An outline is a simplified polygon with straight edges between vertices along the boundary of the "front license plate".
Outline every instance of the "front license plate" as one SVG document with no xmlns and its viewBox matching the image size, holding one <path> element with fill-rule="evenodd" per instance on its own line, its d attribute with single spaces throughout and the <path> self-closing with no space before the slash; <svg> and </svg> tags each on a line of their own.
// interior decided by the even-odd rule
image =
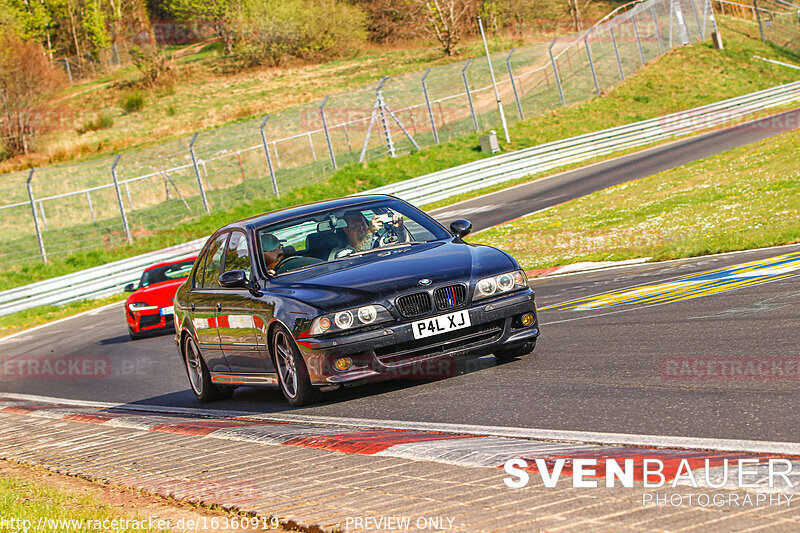
<svg viewBox="0 0 800 533">
<path fill-rule="evenodd" d="M 414 338 L 419 339 L 428 337 L 471 326 L 468 311 L 460 311 L 451 314 L 439 316 L 414 322 L 412 326 Z"/>
<path fill-rule="evenodd" d="M 173 315 L 174 313 L 174 306 L 169 306 L 171 307 L 165 307 L 160 309 L 160 314 L 163 316 L 169 315 Z"/>
</svg>

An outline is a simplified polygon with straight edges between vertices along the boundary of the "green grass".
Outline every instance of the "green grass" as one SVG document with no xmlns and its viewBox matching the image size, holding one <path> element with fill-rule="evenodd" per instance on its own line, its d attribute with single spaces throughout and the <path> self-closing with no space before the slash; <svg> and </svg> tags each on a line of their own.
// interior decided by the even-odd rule
<svg viewBox="0 0 800 533">
<path fill-rule="evenodd" d="M 0 338 L 49 322 L 74 315 L 126 299 L 128 294 L 121 294 L 95 300 L 84 300 L 60 306 L 56 305 L 41 306 L 6 315 L 0 317 Z M 120 321 L 124 320 L 122 308 L 120 308 Z"/>
<path fill-rule="evenodd" d="M 763 44 L 757 38 L 758 28 L 750 22 L 720 17 L 720 26 L 727 47 L 722 51 L 715 51 L 708 42 L 678 49 L 644 68 L 608 94 L 583 103 L 562 108 L 511 126 L 512 143 L 503 147 L 507 151 L 658 116 L 798 79 L 797 71 L 751 59 L 755 55 L 787 61 L 798 61 L 797 56 Z M 113 243 L 104 248 L 58 256 L 47 266 L 32 262 L 7 268 L 0 275 L 0 289 L 22 285 L 124 258 L 207 235 L 230 221 L 291 205 L 345 195 L 447 168 L 486 156 L 477 150 L 477 135 L 473 134 L 458 140 L 401 157 L 381 159 L 365 165 L 350 165 L 316 183 L 304 175 L 306 185 L 284 192 L 281 199 L 259 197 L 256 191 L 234 208 L 215 211 L 210 215 L 179 223 L 167 224 L 168 228 L 141 236 L 131 245 Z M 157 221 L 159 212 L 155 210 L 136 214 Z M 70 242 L 68 235 L 51 241 Z"/>
<path fill-rule="evenodd" d="M 471 242 L 501 247 L 514 255 L 525 269 L 542 268 L 584 261 L 613 261 L 644 257 L 665 260 L 800 242 L 800 130 L 791 132 L 646 178 L 616 186 L 560 205 L 546 211 L 487 230 L 472 238 Z"/>
<path fill-rule="evenodd" d="M 48 487 L 41 483 L 3 475 L 0 479 L 0 514 L 3 529 L 9 531 L 18 531 L 38 529 L 42 531 L 81 531 L 102 530 L 102 523 L 112 524 L 111 520 L 119 520 L 115 525 L 124 526 L 126 520 L 129 527 L 112 528 L 116 532 L 141 531 L 155 531 L 149 528 L 138 528 L 129 521 L 135 520 L 147 526 L 147 520 L 133 514 L 127 514 L 91 496 Z M 94 529 L 87 521 L 100 525 Z M 73 521 L 71 524 L 63 521 Z"/>
</svg>

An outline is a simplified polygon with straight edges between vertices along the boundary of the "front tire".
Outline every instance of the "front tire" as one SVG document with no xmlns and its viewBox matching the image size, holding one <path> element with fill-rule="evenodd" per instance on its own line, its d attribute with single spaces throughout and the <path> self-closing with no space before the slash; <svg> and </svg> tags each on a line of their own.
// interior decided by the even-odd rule
<svg viewBox="0 0 800 533">
<path fill-rule="evenodd" d="M 212 382 L 209 370 L 202 357 L 198 346 L 194 339 L 189 335 L 183 343 L 184 361 L 191 388 L 197 400 L 204 403 L 218 400 L 232 396 L 233 389 L 229 387 L 222 389 Z"/>
<path fill-rule="evenodd" d="M 318 398 L 318 390 L 311 385 L 307 368 L 305 362 L 290 333 L 281 326 L 277 326 L 273 332 L 271 342 L 272 352 L 281 390 L 288 403 L 292 406 L 297 407 L 313 403 Z"/>
</svg>

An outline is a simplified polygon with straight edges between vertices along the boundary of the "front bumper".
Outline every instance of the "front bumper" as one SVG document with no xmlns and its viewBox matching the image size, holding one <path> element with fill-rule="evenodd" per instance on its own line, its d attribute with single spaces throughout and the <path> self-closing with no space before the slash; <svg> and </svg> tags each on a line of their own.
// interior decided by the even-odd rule
<svg viewBox="0 0 800 533">
<path fill-rule="evenodd" d="M 392 323 L 366 331 L 358 331 L 345 335 L 298 339 L 298 344 L 307 366 L 312 385 L 333 385 L 384 377 L 430 378 L 450 376 L 454 370 L 453 357 L 486 355 L 501 350 L 532 347 L 539 334 L 538 320 L 533 291 L 526 289 L 507 296 L 474 303 L 465 308 L 452 308 L 437 314 L 443 315 L 460 310 L 468 310 L 471 327 L 416 340 L 410 325 L 418 320 L 432 317 L 436 314 L 409 319 L 401 323 Z M 345 371 L 337 371 L 334 366 L 334 360 L 349 357 L 354 363 Z M 530 326 L 523 326 L 518 319 L 525 313 L 533 313 L 536 318 Z"/>
</svg>

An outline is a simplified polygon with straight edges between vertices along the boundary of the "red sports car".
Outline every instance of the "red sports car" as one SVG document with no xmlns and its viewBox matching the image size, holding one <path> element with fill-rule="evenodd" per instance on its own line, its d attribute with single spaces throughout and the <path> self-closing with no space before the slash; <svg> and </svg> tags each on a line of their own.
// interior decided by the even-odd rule
<svg viewBox="0 0 800 533">
<path fill-rule="evenodd" d="M 126 300 L 125 313 L 131 339 L 138 339 L 149 333 L 163 333 L 174 332 L 174 321 L 173 300 L 177 289 L 187 277 L 193 266 L 196 256 L 155 264 L 147 268 L 143 273 L 137 288 L 134 283 L 128 284 L 123 290 L 133 293 Z"/>
</svg>

